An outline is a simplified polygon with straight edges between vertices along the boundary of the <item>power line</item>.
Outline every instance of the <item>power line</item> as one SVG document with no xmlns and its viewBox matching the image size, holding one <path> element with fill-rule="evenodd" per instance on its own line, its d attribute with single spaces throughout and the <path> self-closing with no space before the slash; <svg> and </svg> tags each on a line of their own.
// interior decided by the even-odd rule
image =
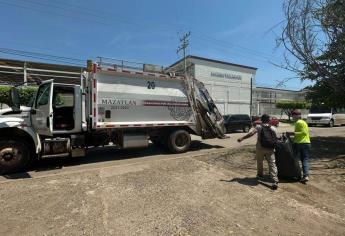
<svg viewBox="0 0 345 236">
<path fill-rule="evenodd" d="M 62 59 L 66 57 L 62 57 L 44 54 L 31 52 L 17 50 L 9 49 L 1 49 L 0 47 L 0 53 L 19 56 L 30 58 L 33 58 L 42 60 L 47 61 L 51 61 L 68 64 L 76 66 L 85 66 L 85 64 L 78 63 L 76 62 L 72 62 L 68 60 L 64 59 Z M 73 59 L 76 60 L 80 60 L 78 59 Z"/>
<path fill-rule="evenodd" d="M 46 3 L 40 2 L 32 0 L 18 0 L 20 1 L 45 8 L 51 8 L 51 9 L 67 11 L 73 13 L 73 16 L 67 15 L 65 16 L 72 17 L 76 17 L 76 16 L 75 12 L 80 13 L 84 12 L 87 16 L 88 17 L 83 17 L 84 15 L 81 15 L 82 17 L 77 17 L 77 18 L 84 21 L 85 20 L 89 21 L 90 17 L 90 15 L 94 18 L 99 18 L 94 22 L 104 25 L 113 26 L 107 17 L 104 17 L 104 13 L 100 14 L 96 14 L 94 10 L 80 6 L 79 7 L 73 4 L 68 3 L 64 3 L 64 6 L 68 6 L 66 7 L 62 7 L 60 3 L 50 3 L 52 2 Z M 125 24 L 130 24 L 138 26 L 140 26 L 141 25 L 135 23 L 126 21 L 118 18 L 114 21 L 119 22 Z M 68 7 L 69 6 L 73 6 L 72 7 Z M 78 11 L 73 11 L 76 10 Z"/>
<path fill-rule="evenodd" d="M 46 57 L 51 58 L 74 61 L 85 62 L 86 60 L 74 58 L 58 56 L 53 55 L 49 54 L 33 52 L 26 51 L 14 49 L 6 48 L 0 48 L 1 51 L 14 52 L 16 53 L 29 54 L 33 55 Z"/>
<path fill-rule="evenodd" d="M 238 53 L 250 54 L 251 59 L 247 55 L 246 57 L 253 60 L 259 60 L 252 57 L 254 56 L 259 57 L 261 62 L 263 58 L 269 59 L 274 59 L 274 56 L 266 53 L 260 52 L 260 51 L 248 48 L 229 42 L 217 39 L 197 33 L 195 33 L 195 37 L 201 40 L 211 42 L 213 46 L 218 45 L 216 46 L 224 48 L 228 50 L 228 46 L 235 47 L 240 52 Z M 64 4 L 71 7 L 69 8 L 63 7 L 57 5 L 53 3 L 54 4 L 41 3 L 33 0 L 29 0 L 24 3 L 30 2 L 29 3 L 38 5 L 44 8 L 46 7 L 55 9 L 66 10 L 71 12 L 73 11 L 71 8 L 75 8 L 79 10 L 80 13 L 80 9 L 84 9 L 83 11 L 90 15 L 90 14 L 94 17 L 101 18 L 107 21 L 108 17 L 103 17 L 103 15 L 107 15 L 109 12 L 96 10 L 73 4 L 67 3 Z M 89 17 L 86 18 L 68 15 L 53 11 L 49 11 L 16 4 L 0 1 L 0 3 L 33 11 L 37 11 L 47 13 L 51 13 L 56 15 L 61 16 L 72 18 L 80 20 L 84 22 L 86 19 L 89 23 L 90 21 Z M 135 22 L 120 20 L 116 20 L 122 23 L 143 27 L 143 26 L 147 27 L 149 25 Z M 97 23 L 108 26 L 113 26 L 111 23 L 98 20 L 94 20 L 90 22 Z M 102 14 L 96 14 L 93 12 L 99 12 Z M 161 30 L 171 31 L 165 28 Z"/>
<path fill-rule="evenodd" d="M 271 59 L 275 57 L 275 56 L 272 55 L 267 53 L 241 46 L 241 45 L 236 44 L 222 40 L 216 39 L 199 33 L 195 33 L 195 35 L 193 31 L 193 34 L 197 37 L 201 38 L 215 42 L 225 45 L 231 45 L 232 47 L 236 47 L 240 49 L 245 50 L 249 52 L 253 53 L 259 56 L 265 57 Z M 109 14 L 111 12 L 107 12 L 102 10 L 101 11 L 96 9 L 87 8 L 83 6 L 69 3 L 65 3 L 65 5 L 68 5 L 78 9 L 84 9 L 89 12 L 93 14 L 96 10 L 97 11 L 101 13 Z M 127 21 L 127 23 L 132 23 L 133 25 L 133 22 Z M 282 23 L 284 21 L 280 21 L 278 25 Z M 175 27 L 176 27 L 176 25 L 172 25 Z M 95 15 L 99 16 L 98 14 Z M 140 25 L 143 26 L 143 24 Z M 145 24 L 146 26 L 148 25 L 146 24 Z M 31 1 L 33 0 L 29 0 Z"/>
<path fill-rule="evenodd" d="M 11 3 L 0 1 L 0 4 L 3 4 L 14 7 L 28 10 L 32 11 L 39 12 L 46 14 L 54 14 L 59 16 L 72 18 L 75 19 L 85 21 L 90 19 L 87 18 L 83 18 L 75 16 L 68 15 L 52 11 L 49 11 L 36 8 L 29 7 L 25 5 L 25 6 L 12 3 Z M 104 25 L 109 25 L 107 26 L 111 25 L 103 22 L 93 20 L 92 23 L 96 23 Z"/>
<path fill-rule="evenodd" d="M 246 51 L 246 53 L 251 53 L 251 55 L 254 55 L 259 57 L 263 57 L 267 59 L 277 59 L 279 58 L 275 58 L 275 56 L 265 53 L 252 49 L 241 46 L 233 43 L 213 38 L 200 34 L 196 33 L 196 35 L 195 37 L 200 39 L 202 40 L 209 41 L 214 43 L 218 43 L 219 46 L 224 47 L 227 45 L 227 46 L 236 47 L 242 50 Z"/>
<path fill-rule="evenodd" d="M 260 62 L 266 63 L 270 63 L 269 60 L 266 60 L 262 58 L 259 58 L 249 57 L 248 54 L 245 54 L 237 51 L 233 51 L 228 47 L 220 46 L 222 45 L 213 44 L 213 45 L 212 49 L 215 50 L 225 53 L 224 52 L 231 54 L 229 55 L 234 55 L 251 60 L 254 60 Z M 206 43 L 203 41 L 198 41 L 201 43 Z"/>
</svg>

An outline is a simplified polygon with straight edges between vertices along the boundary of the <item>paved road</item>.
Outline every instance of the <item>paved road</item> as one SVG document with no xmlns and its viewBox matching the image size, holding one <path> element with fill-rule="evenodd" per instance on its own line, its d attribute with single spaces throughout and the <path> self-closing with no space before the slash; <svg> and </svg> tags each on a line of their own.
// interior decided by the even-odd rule
<svg viewBox="0 0 345 236">
<path fill-rule="evenodd" d="M 142 163 L 148 163 L 160 160 L 169 160 L 181 158 L 188 156 L 196 156 L 221 152 L 225 152 L 229 149 L 255 144 L 257 138 L 253 137 L 240 143 L 236 142 L 238 138 L 244 135 L 242 132 L 227 134 L 231 137 L 227 139 L 219 139 L 201 140 L 201 138 L 197 136 L 192 137 L 191 151 L 181 154 L 171 154 L 161 148 L 152 145 L 148 148 L 143 149 L 121 150 L 111 147 L 89 149 L 87 157 L 74 159 L 72 158 L 48 160 L 43 160 L 36 164 L 33 169 L 27 172 L 6 176 L 0 176 L 0 183 L 35 178 L 41 178 L 56 175 L 62 175 L 72 173 L 82 172 L 105 168 L 110 168 L 114 166 L 125 166 Z M 312 127 L 310 130 L 311 136 L 344 136 L 345 132 L 345 127 L 336 127 L 332 128 L 320 127 Z M 284 124 L 278 128 L 278 133 L 282 133 L 288 131 L 293 131 L 293 126 Z"/>
</svg>

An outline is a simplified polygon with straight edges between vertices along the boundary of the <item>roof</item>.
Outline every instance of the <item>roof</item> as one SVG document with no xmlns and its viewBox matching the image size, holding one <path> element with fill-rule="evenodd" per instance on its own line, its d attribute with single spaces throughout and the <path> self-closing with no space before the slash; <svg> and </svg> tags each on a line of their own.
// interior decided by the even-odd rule
<svg viewBox="0 0 345 236">
<path fill-rule="evenodd" d="M 274 88 L 268 87 L 264 87 L 256 86 L 255 88 L 263 89 L 272 90 L 276 90 L 290 92 L 306 92 L 302 90 L 296 90 L 284 89 Z"/>
<path fill-rule="evenodd" d="M 191 59 L 195 59 L 202 60 L 210 62 L 223 64 L 226 65 L 234 66 L 248 69 L 257 70 L 257 68 L 244 65 L 237 64 L 223 61 L 211 59 L 197 56 L 192 55 L 188 55 L 186 58 L 186 59 L 190 58 Z M 170 66 L 169 67 L 169 68 L 174 66 L 178 64 L 184 60 L 184 58 L 181 59 Z"/>
</svg>

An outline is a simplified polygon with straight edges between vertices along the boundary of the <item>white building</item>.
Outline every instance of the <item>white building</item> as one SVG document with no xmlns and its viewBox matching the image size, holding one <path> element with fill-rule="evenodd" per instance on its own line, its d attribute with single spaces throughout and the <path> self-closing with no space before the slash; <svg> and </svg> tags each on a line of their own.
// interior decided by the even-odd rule
<svg viewBox="0 0 345 236">
<path fill-rule="evenodd" d="M 267 114 L 272 115 L 279 117 L 286 118 L 286 115 L 282 113 L 282 110 L 275 107 L 276 101 L 282 101 L 286 100 L 293 101 L 301 101 L 299 102 L 305 101 L 306 95 L 306 90 L 298 90 L 300 91 L 293 90 L 281 89 L 265 87 L 254 87 L 253 90 L 253 94 L 252 98 L 253 100 L 252 105 L 253 103 L 252 115 L 256 115 L 259 116 L 263 114 Z M 309 111 L 306 110 L 302 110 L 302 113 L 305 114 Z"/>
<path fill-rule="evenodd" d="M 251 111 L 251 93 L 255 78 L 257 68 L 215 60 L 194 56 L 186 56 L 187 73 L 191 76 L 203 82 L 216 103 L 218 108 L 222 114 L 235 114 L 237 113 L 250 115 Z M 169 67 L 167 71 L 172 71 L 183 74 L 184 64 L 184 60 L 182 59 Z"/>
</svg>

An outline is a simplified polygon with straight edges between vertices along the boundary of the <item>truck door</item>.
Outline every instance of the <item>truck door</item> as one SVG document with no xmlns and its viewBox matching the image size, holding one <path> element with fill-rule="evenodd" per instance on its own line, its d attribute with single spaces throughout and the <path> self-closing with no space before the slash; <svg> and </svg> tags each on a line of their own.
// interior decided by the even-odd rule
<svg viewBox="0 0 345 236">
<path fill-rule="evenodd" d="M 37 92 L 36 98 L 31 112 L 31 119 L 32 125 L 38 134 L 42 135 L 51 136 L 52 136 L 53 128 L 53 110 L 52 106 L 53 88 L 53 80 L 49 80 L 41 84 Z"/>
</svg>

